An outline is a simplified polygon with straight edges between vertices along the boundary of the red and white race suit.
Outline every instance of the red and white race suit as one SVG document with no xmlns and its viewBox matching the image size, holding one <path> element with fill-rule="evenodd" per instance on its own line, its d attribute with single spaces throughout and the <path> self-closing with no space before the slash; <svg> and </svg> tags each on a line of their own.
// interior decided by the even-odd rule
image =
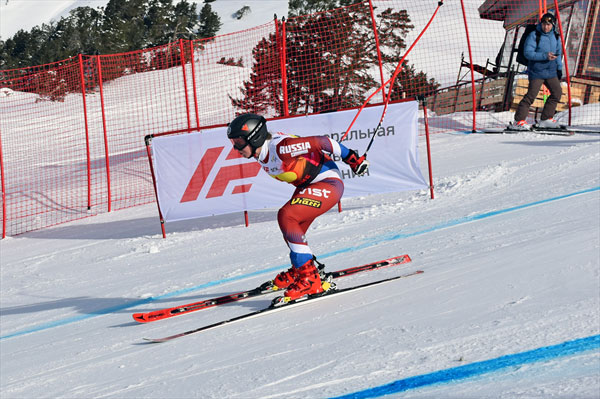
<svg viewBox="0 0 600 399">
<path fill-rule="evenodd" d="M 291 198 L 278 212 L 278 222 L 284 238 L 290 250 L 290 258 L 293 265 L 298 268 L 314 257 L 308 245 L 305 235 L 309 227 L 315 218 L 331 209 L 342 197 L 344 188 L 339 169 L 329 155 L 347 156 L 349 149 L 326 136 L 299 137 L 278 133 L 264 143 L 259 154 L 258 161 L 269 175 L 281 181 L 289 183 L 297 187 Z"/>
</svg>

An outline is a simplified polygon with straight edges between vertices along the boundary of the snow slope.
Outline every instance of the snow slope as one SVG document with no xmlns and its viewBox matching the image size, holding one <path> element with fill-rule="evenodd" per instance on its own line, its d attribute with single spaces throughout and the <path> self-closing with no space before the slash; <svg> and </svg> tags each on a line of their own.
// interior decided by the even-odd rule
<svg viewBox="0 0 600 399">
<path fill-rule="evenodd" d="M 562 137 L 530 133 L 516 135 L 434 134 L 432 140 L 435 199 L 431 200 L 427 191 L 380 195 L 342 201 L 344 212 L 331 211 L 317 220 L 307 234 L 312 248 L 331 270 L 407 253 L 414 259 L 407 265 L 340 280 L 341 287 L 419 269 L 422 275 L 331 298 L 158 345 L 145 344 L 142 338 L 170 335 L 266 306 L 271 298 L 250 300 L 146 325 L 136 324 L 130 314 L 198 300 L 254 287 L 288 266 L 287 251 L 277 226 L 276 209 L 250 212 L 250 227 L 244 227 L 241 213 L 167 224 L 168 239 L 162 239 L 155 205 L 134 208 L 0 240 L 0 398 L 242 398 L 367 397 L 502 398 L 599 398 L 600 387 L 600 136 L 591 134 Z M 572 124 L 590 124 L 597 107 L 576 107 Z M 513 114 L 477 114 L 478 124 L 510 120 Z M 470 130 L 472 114 L 442 115 L 438 120 L 453 119 Z M 252 5 L 253 26 L 271 20 L 274 8 L 256 14 Z M 420 138 L 422 169 L 427 172 L 424 137 Z M 7 13 L 4 0 L 0 4 L 3 39 Z M 72 5 L 73 1 L 43 1 L 43 5 Z M 234 12 L 242 2 L 218 0 L 212 6 L 237 3 Z M 23 0 L 10 0 L 8 6 L 32 4 Z M 436 116 L 431 114 L 432 131 L 436 131 Z"/>
<path fill-rule="evenodd" d="M 145 344 L 142 338 L 170 335 L 266 306 L 271 297 L 236 303 L 150 324 L 136 324 L 131 313 L 195 301 L 255 286 L 287 266 L 287 250 L 278 230 L 275 209 L 250 213 L 250 227 L 244 227 L 242 216 L 238 214 L 167 224 L 168 239 L 161 238 L 156 208 L 152 204 L 1 240 L 0 391 L 1 398 L 192 398 L 231 398 L 378 397 L 385 393 L 403 397 L 498 398 L 599 398 L 600 386 L 600 136 L 590 134 L 561 137 L 530 135 L 434 134 L 432 140 L 435 200 L 425 191 L 372 196 L 342 201 L 344 212 L 330 211 L 317 220 L 307 234 L 310 245 L 330 270 L 406 253 L 414 259 L 411 264 L 340 280 L 341 287 L 420 268 L 424 274 L 234 324 L 162 344 Z"/>
</svg>

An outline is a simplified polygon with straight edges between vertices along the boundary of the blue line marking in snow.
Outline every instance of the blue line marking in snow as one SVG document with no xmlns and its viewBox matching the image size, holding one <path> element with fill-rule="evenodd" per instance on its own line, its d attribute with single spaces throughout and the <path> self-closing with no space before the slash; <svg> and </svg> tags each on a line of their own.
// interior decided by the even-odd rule
<svg viewBox="0 0 600 399">
<path fill-rule="evenodd" d="M 346 248 L 331 252 L 320 256 L 321 258 L 325 258 L 343 253 L 351 252 L 362 249 L 374 246 L 385 242 L 408 238 L 459 225 L 474 221 L 480 220 L 499 215 L 539 205 L 564 199 L 575 196 L 600 190 L 600 186 L 583 190 L 572 193 L 550 198 L 505 209 L 478 214 L 456 219 L 413 232 L 409 233 L 401 233 L 379 236 L 378 238 L 367 241 L 360 245 Z"/>
<path fill-rule="evenodd" d="M 121 311 L 130 308 L 154 302 L 159 300 L 181 295 L 189 292 L 211 287 L 246 278 L 271 272 L 278 271 L 285 267 L 284 265 L 249 273 L 239 276 L 224 279 L 210 282 L 200 285 L 179 290 L 158 296 L 151 297 L 108 308 L 106 308 L 90 313 L 59 320 L 47 323 L 28 329 L 1 336 L 0 340 L 24 335 L 49 329 L 55 327 L 61 326 L 88 319 L 95 317 Z"/>
<path fill-rule="evenodd" d="M 99 310 L 93 313 L 76 316 L 44 324 L 28 329 L 1 336 L 0 340 L 25 335 L 31 333 L 69 324 L 102 315 L 108 314 L 119 311 L 173 297 L 179 296 L 183 294 L 248 278 L 278 271 L 289 266 L 285 264 L 249 273 L 194 286 L 157 296 L 147 298 L 125 304 Z M 424 229 L 409 233 L 401 233 L 384 236 L 369 240 L 359 245 L 345 248 L 320 255 L 322 259 L 375 246 L 385 242 L 408 238 L 459 225 L 539 205 L 564 199 L 575 196 L 600 190 L 600 186 L 583 190 L 534 202 L 500 210 L 483 213 L 452 220 Z"/>
<path fill-rule="evenodd" d="M 391 383 L 345 395 L 337 397 L 335 399 L 351 399 L 376 398 L 386 395 L 395 394 L 427 386 L 462 382 L 462 380 L 491 373 L 500 371 L 507 368 L 531 363 L 544 361 L 600 348 L 600 335 L 588 337 L 564 342 L 558 345 L 548 346 L 524 352 L 502 356 L 497 358 L 424 374 L 395 381 Z"/>
</svg>

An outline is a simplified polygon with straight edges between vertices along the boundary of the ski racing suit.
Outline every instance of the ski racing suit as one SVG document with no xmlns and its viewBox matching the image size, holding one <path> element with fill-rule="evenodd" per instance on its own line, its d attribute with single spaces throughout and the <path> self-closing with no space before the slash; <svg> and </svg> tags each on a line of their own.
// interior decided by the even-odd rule
<svg viewBox="0 0 600 399">
<path fill-rule="evenodd" d="M 292 265 L 297 269 L 313 258 L 313 254 L 308 245 L 305 235 L 309 227 L 315 218 L 331 209 L 342 197 L 344 187 L 338 167 L 329 155 L 335 155 L 344 158 L 348 155 L 350 149 L 326 136 L 299 137 L 277 132 L 272 138 L 266 141 L 261 148 L 258 160 L 265 171 L 271 176 L 279 180 L 294 185 L 296 189 L 291 198 L 278 212 L 278 222 L 284 238 L 290 250 L 290 257 Z"/>
</svg>

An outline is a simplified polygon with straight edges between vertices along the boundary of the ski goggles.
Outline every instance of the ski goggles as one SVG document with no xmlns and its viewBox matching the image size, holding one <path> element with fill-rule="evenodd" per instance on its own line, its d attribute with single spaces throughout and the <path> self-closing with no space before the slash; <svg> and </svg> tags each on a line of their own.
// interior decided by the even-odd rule
<svg viewBox="0 0 600 399">
<path fill-rule="evenodd" d="M 555 21 L 554 18 L 548 17 L 546 17 L 542 19 L 541 22 L 546 24 L 550 24 L 554 25 Z"/>
<path fill-rule="evenodd" d="M 250 144 L 242 137 L 236 137 L 238 138 L 229 139 L 232 141 L 233 145 L 233 146 L 236 150 L 241 151 L 247 146 Z"/>
</svg>

